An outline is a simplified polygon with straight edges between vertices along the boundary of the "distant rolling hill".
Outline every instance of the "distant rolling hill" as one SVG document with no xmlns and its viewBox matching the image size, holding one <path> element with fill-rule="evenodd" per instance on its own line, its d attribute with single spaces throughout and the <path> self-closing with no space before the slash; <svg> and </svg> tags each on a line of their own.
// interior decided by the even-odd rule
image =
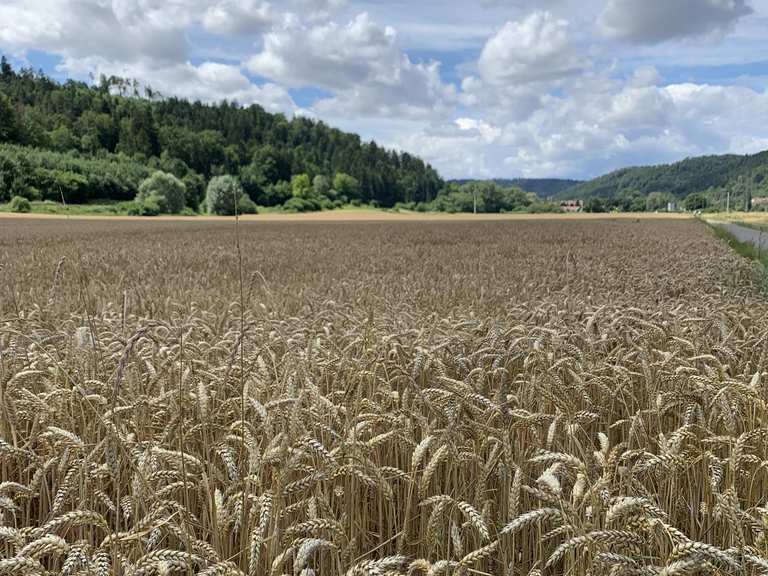
<svg viewBox="0 0 768 576">
<path fill-rule="evenodd" d="M 613 199 L 622 195 L 646 196 L 654 192 L 670 194 L 679 200 L 693 193 L 705 193 L 712 199 L 719 199 L 727 192 L 748 195 L 768 195 L 768 150 L 754 155 L 718 155 L 690 158 L 671 164 L 641 167 L 624 168 L 589 181 L 580 183 L 557 194 L 558 199 L 599 197 L 605 199 Z"/>
<path fill-rule="evenodd" d="M 559 195 L 564 191 L 577 185 L 582 183 L 581 181 L 565 179 L 495 179 L 489 180 L 505 188 L 512 187 L 516 187 L 528 192 L 534 193 L 541 198 L 545 199 L 550 197 Z M 471 179 L 453 180 L 458 184 L 464 184 L 475 181 Z"/>
</svg>

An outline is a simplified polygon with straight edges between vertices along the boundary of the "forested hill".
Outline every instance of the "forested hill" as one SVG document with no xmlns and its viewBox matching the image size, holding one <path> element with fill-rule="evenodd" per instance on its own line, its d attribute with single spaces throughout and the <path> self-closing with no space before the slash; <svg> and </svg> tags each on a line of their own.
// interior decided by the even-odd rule
<svg viewBox="0 0 768 576">
<path fill-rule="evenodd" d="M 250 197 L 259 205 L 279 205 L 292 195 L 289 182 L 297 175 L 324 176 L 331 183 L 337 174 L 352 176 L 348 201 L 373 202 L 389 207 L 398 202 L 429 202 L 444 185 L 436 170 L 414 155 L 392 151 L 314 120 L 268 113 L 258 105 L 243 107 L 231 101 L 213 105 L 173 98 L 162 98 L 148 90 L 140 92 L 135 83 L 115 78 L 102 78 L 98 86 L 71 81 L 61 85 L 41 73 L 26 69 L 15 71 L 3 57 L 0 73 L 0 196 L 32 191 L 56 200 L 63 189 L 82 202 L 97 199 L 131 200 L 147 169 L 167 171 L 184 181 L 190 189 L 202 191 L 210 177 L 225 174 L 238 176 Z"/>
<path fill-rule="evenodd" d="M 638 197 L 645 198 L 651 195 L 668 195 L 672 199 L 680 200 L 692 194 L 703 193 L 712 204 L 721 204 L 728 191 L 741 203 L 750 196 L 768 195 L 768 151 L 753 155 L 725 155 L 691 158 L 672 164 L 621 169 L 595 179 L 564 190 L 559 194 L 559 198 L 601 198 L 608 201 L 627 200 Z"/>
<path fill-rule="evenodd" d="M 544 178 L 539 179 L 533 178 L 502 179 L 493 179 L 492 182 L 504 188 L 518 188 L 526 192 L 535 194 L 541 198 L 547 198 L 558 195 L 563 191 L 581 183 L 581 181 L 564 179 Z M 453 181 L 461 185 L 473 182 L 473 180 L 467 179 L 462 179 Z"/>
</svg>

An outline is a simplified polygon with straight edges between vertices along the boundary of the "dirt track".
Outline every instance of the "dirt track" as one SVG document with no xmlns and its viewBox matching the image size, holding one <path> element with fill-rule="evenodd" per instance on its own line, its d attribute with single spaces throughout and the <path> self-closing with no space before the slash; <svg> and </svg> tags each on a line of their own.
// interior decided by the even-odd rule
<svg viewBox="0 0 768 576">
<path fill-rule="evenodd" d="M 347 210 L 296 214 L 281 214 L 273 213 L 241 216 L 241 221 L 290 222 L 299 222 L 390 221 L 394 222 L 403 221 L 477 221 L 530 220 L 580 220 L 615 219 L 629 220 L 642 219 L 688 219 L 690 215 L 682 214 L 651 213 L 645 214 L 479 214 L 438 214 L 416 213 L 395 213 L 365 210 Z M 232 217 L 198 216 L 191 217 L 179 216 L 166 216 L 148 217 L 105 215 L 81 215 L 0 213 L 0 222 L 4 219 L 89 220 L 148 221 L 193 221 L 204 222 L 233 220 Z"/>
</svg>

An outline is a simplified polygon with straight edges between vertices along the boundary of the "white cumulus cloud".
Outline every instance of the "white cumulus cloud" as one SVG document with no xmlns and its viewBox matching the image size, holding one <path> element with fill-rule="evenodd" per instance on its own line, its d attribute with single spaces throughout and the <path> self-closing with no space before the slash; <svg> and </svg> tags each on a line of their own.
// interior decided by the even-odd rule
<svg viewBox="0 0 768 576">
<path fill-rule="evenodd" d="M 208 31 L 219 34 L 255 34 L 267 30 L 277 19 L 278 15 L 269 3 L 258 0 L 220 0 L 205 9 L 202 18 L 202 23 Z"/>
<path fill-rule="evenodd" d="M 173 95 L 206 101 L 236 100 L 242 104 L 257 103 L 272 111 L 294 112 L 297 108 L 286 88 L 272 83 L 254 84 L 243 72 L 239 65 L 206 61 L 192 64 L 189 30 L 197 22 L 211 31 L 238 33 L 253 32 L 274 17 L 269 4 L 255 0 L 233 1 L 173 0 L 41 0 L 33 3 L 22 0 L 7 0 L 0 5 L 0 47 L 19 53 L 31 50 L 43 51 L 58 55 L 62 59 L 58 69 L 76 77 L 114 75 L 136 79 L 167 96 Z"/>
<path fill-rule="evenodd" d="M 428 116 L 442 110 L 455 96 L 453 88 L 442 83 L 438 62 L 416 63 L 398 48 L 396 30 L 378 26 L 363 12 L 345 25 L 329 22 L 317 25 L 304 23 L 290 17 L 282 27 L 265 35 L 263 49 L 249 60 L 248 67 L 254 73 L 292 87 L 317 86 L 335 95 L 316 104 L 319 111 L 384 115 Z"/>
<path fill-rule="evenodd" d="M 485 44 L 478 63 L 481 76 L 489 84 L 522 84 L 534 82 L 555 80 L 578 72 L 586 67 L 586 62 L 571 44 L 568 20 L 556 18 L 548 11 L 539 11 L 518 22 L 509 22 Z"/>
<path fill-rule="evenodd" d="M 768 147 L 768 107 L 768 94 L 743 87 L 682 83 L 663 86 L 648 82 L 653 78 L 652 71 L 644 68 L 625 81 L 614 80 L 604 74 L 571 81 L 562 95 L 542 98 L 538 107 L 525 117 L 496 118 L 491 107 L 472 120 L 461 119 L 452 126 L 429 128 L 404 138 L 402 145 L 416 148 L 448 177 L 483 176 L 525 176 L 530 177 L 569 176 L 587 178 L 622 166 L 673 161 L 689 156 L 729 152 L 736 153 L 753 153 Z"/>
</svg>

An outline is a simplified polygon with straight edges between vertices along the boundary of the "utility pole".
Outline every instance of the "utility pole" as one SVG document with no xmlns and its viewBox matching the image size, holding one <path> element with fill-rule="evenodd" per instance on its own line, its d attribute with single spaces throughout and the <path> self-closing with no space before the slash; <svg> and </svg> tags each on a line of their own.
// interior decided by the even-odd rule
<svg viewBox="0 0 768 576">
<path fill-rule="evenodd" d="M 730 186 L 727 190 L 727 205 L 726 209 L 727 213 L 730 213 L 730 195 L 731 193 Z"/>
<path fill-rule="evenodd" d="M 474 209 L 474 213 L 476 216 L 477 212 L 477 192 L 476 187 L 473 187 L 473 191 Z"/>
</svg>

